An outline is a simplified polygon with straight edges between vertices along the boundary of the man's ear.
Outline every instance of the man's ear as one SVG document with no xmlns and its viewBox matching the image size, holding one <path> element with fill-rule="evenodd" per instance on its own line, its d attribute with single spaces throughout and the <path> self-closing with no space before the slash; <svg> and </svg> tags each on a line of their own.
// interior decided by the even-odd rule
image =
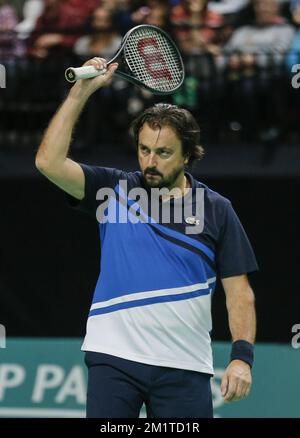
<svg viewBox="0 0 300 438">
<path fill-rule="evenodd" d="M 184 164 L 187 165 L 189 161 L 190 156 L 188 155 L 187 154 L 184 158 Z"/>
</svg>

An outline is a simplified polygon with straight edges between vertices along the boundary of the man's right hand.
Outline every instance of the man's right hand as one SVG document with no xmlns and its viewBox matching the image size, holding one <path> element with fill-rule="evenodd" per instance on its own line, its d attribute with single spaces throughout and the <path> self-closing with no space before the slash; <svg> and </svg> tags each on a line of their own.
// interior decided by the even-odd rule
<svg viewBox="0 0 300 438">
<path fill-rule="evenodd" d="M 115 71 L 118 67 L 118 63 L 113 63 L 107 66 L 107 62 L 104 58 L 94 57 L 86 62 L 83 66 L 87 66 L 92 65 L 98 70 L 107 69 L 106 73 L 90 79 L 84 79 L 78 80 L 75 84 L 72 89 L 76 94 L 79 92 L 87 97 L 88 97 L 92 94 L 98 89 L 105 86 L 109 85 L 112 77 Z"/>
<path fill-rule="evenodd" d="M 118 66 L 118 63 L 109 65 L 105 74 L 89 79 L 78 80 L 75 85 L 71 88 L 70 92 L 66 99 L 54 116 L 50 123 L 41 143 L 36 156 L 36 166 L 40 172 L 44 174 L 47 178 L 66 192 L 78 199 L 84 198 L 85 182 L 84 172 L 79 164 L 68 158 L 68 154 L 73 128 L 86 102 L 91 94 L 99 88 L 108 85 L 114 72 Z M 106 60 L 101 58 L 93 58 L 83 65 L 94 65 L 97 69 L 106 68 L 107 64 Z"/>
</svg>

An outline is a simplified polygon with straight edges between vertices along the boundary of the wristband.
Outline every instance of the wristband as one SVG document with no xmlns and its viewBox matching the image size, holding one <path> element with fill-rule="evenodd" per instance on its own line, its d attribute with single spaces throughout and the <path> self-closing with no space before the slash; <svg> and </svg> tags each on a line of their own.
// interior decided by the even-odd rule
<svg viewBox="0 0 300 438">
<path fill-rule="evenodd" d="M 252 369 L 254 358 L 254 345 L 247 341 L 243 340 L 238 340 L 234 342 L 233 341 L 232 345 L 230 361 L 235 360 L 241 360 L 249 364 L 249 365 Z"/>
</svg>

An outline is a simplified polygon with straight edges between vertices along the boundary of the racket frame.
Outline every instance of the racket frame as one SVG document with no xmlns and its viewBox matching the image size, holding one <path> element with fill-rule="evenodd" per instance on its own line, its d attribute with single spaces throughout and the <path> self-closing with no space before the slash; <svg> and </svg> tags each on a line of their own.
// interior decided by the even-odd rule
<svg viewBox="0 0 300 438">
<path fill-rule="evenodd" d="M 166 95 L 171 94 L 178 90 L 182 85 L 185 78 L 185 74 L 183 61 L 180 53 L 176 45 L 169 35 L 163 30 L 157 27 L 152 25 L 143 24 L 134 27 L 125 34 L 122 40 L 119 48 L 113 58 L 107 62 L 107 66 L 113 63 L 118 62 L 119 66 L 123 69 L 123 71 L 118 68 L 115 72 L 115 74 L 133 84 L 146 89 L 156 95 Z M 133 76 L 134 74 L 130 68 L 127 61 L 126 57 L 124 55 L 124 48 L 129 37 L 140 28 L 153 28 L 157 32 L 161 33 L 168 41 L 176 53 L 178 57 L 179 62 L 181 66 L 181 80 L 178 85 L 171 90 L 167 91 L 160 91 L 152 88 Z M 74 82 L 77 80 L 69 76 L 71 71 L 74 76 L 77 76 L 73 73 L 76 71 L 76 68 L 69 67 L 65 72 L 65 77 L 68 82 Z M 100 71 L 95 69 L 97 73 L 94 77 L 104 74 L 107 70 Z"/>
</svg>

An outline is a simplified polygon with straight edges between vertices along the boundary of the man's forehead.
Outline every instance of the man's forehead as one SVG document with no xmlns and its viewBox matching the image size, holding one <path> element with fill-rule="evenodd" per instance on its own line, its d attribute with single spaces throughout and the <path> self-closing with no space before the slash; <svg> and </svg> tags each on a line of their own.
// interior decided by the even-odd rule
<svg viewBox="0 0 300 438">
<path fill-rule="evenodd" d="M 152 127 L 146 123 L 142 127 L 139 133 L 139 144 L 149 147 L 169 147 L 179 145 L 180 147 L 180 140 L 175 130 L 171 127 L 167 125 L 160 127 Z"/>
</svg>

